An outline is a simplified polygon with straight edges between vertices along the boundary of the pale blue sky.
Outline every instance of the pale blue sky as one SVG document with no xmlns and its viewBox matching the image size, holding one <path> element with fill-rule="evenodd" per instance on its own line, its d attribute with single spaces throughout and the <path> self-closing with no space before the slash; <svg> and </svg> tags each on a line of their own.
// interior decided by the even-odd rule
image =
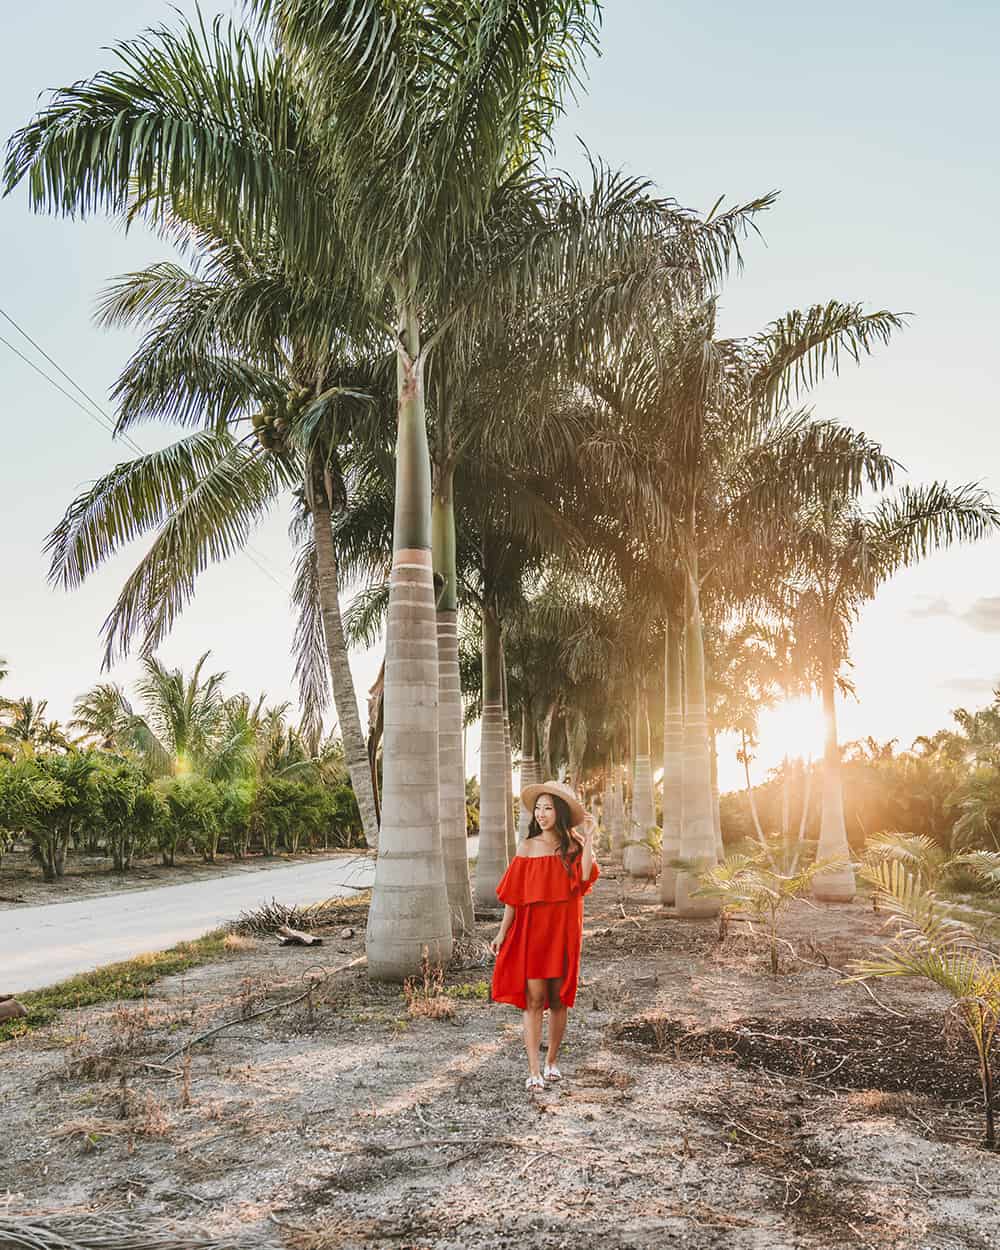
<svg viewBox="0 0 1000 1250">
<path fill-rule="evenodd" d="M 722 194 L 734 201 L 779 188 L 781 201 L 762 223 L 766 241 L 748 244 L 746 272 L 723 293 L 723 329 L 747 334 L 790 307 L 837 297 L 913 313 L 911 325 L 887 350 L 813 393 L 817 412 L 862 427 L 905 464 L 912 479 L 980 480 L 1000 492 L 996 291 L 1000 280 L 994 221 L 998 198 L 996 49 L 1000 35 L 1000 9 L 988 3 L 842 3 L 835 8 L 778 3 L 704 6 L 691 0 L 612 0 L 606 7 L 602 58 L 591 62 L 588 92 L 559 127 L 558 162 L 579 173 L 583 163 L 576 137 L 613 164 L 654 179 L 665 193 L 704 211 Z M 99 678 L 99 626 L 131 562 L 125 556 L 72 596 L 51 591 L 45 582 L 44 537 L 78 489 L 127 453 L 0 343 L 4 436 L 0 461 L 0 548 L 4 570 L 0 652 L 13 662 L 8 691 L 48 698 L 52 715 L 67 717 L 74 696 Z M 1000 675 L 1000 540 L 941 555 L 897 578 L 865 614 L 855 636 L 857 703 L 841 708 L 842 736 L 912 737 L 942 725 L 953 705 L 983 703 Z M 131 347 L 129 337 L 96 330 L 90 321 L 95 295 L 109 277 L 163 256 L 163 244 L 138 230 L 127 239 L 103 220 L 74 223 L 30 215 L 22 191 L 0 204 L 0 303 L 102 404 Z M 188 664 L 208 647 L 236 688 L 265 689 L 274 699 L 292 697 L 287 594 L 289 556 L 283 514 L 262 528 L 252 545 L 281 585 L 241 558 L 206 575 L 196 601 L 161 652 L 167 662 Z M 57 2 L 8 10 L 0 21 L 8 56 L 0 86 L 0 129 L 5 137 L 30 115 L 40 91 L 89 75 L 110 62 L 102 48 L 155 22 L 175 20 L 164 0 Z M 727 750 L 722 761 L 724 783 L 739 784 L 735 762 Z M 371 679 L 374 657 L 356 662 L 359 686 Z M 0 334 L 37 359 L 6 321 Z M 163 432 L 137 431 L 138 442 L 150 447 Z M 206 13 L 238 11 L 239 4 L 208 4 Z M 136 670 L 128 663 L 113 675 L 127 681 Z M 761 765 L 783 745 L 774 740 Z"/>
</svg>

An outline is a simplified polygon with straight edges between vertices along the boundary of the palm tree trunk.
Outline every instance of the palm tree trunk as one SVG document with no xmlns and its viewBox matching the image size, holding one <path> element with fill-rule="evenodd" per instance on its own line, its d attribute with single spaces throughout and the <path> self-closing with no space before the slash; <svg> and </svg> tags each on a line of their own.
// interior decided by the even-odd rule
<svg viewBox="0 0 1000 1250">
<path fill-rule="evenodd" d="M 824 901 L 850 902 L 856 892 L 854 871 L 849 862 L 850 851 L 847 839 L 844 815 L 840 754 L 837 736 L 835 696 L 835 670 L 832 640 L 828 635 L 825 643 L 822 660 L 822 689 L 825 729 L 823 781 L 821 820 L 817 859 L 843 861 L 842 866 L 817 874 L 813 882 L 813 896 Z"/>
<path fill-rule="evenodd" d="M 386 636 L 386 669 L 384 703 L 382 826 L 367 929 L 368 975 L 379 980 L 399 980 L 418 974 L 425 959 L 436 965 L 449 960 L 453 945 L 439 824 L 438 697 L 438 648 L 431 545 L 431 484 L 418 319 L 414 309 L 404 311 L 397 357 L 398 403 L 393 557 Z"/>
<path fill-rule="evenodd" d="M 522 708 L 522 756 L 520 782 L 520 790 L 541 780 L 538 763 L 535 757 L 536 749 L 536 728 L 530 705 L 530 700 L 525 698 Z M 524 805 L 519 803 L 518 838 L 522 840 L 527 837 L 532 815 Z"/>
<path fill-rule="evenodd" d="M 640 684 L 637 694 L 636 708 L 635 760 L 633 794 L 633 841 L 639 844 L 626 847 L 623 866 L 628 874 L 635 877 L 650 878 L 655 877 L 656 867 L 652 851 L 643 841 L 655 826 L 655 806 L 650 751 L 650 731 L 647 696 L 644 685 Z"/>
<path fill-rule="evenodd" d="M 556 704 L 553 700 L 547 707 L 542 721 L 539 748 L 538 766 L 540 775 L 539 780 L 549 780 L 554 779 L 552 775 L 551 736 L 552 725 L 556 709 Z"/>
<path fill-rule="evenodd" d="M 379 826 L 366 740 L 362 731 L 355 688 L 349 664 L 349 653 L 345 642 L 339 602 L 339 571 L 332 533 L 329 505 L 322 490 L 317 490 L 312 501 L 314 545 L 322 617 L 336 714 L 339 722 L 346 764 L 359 808 L 366 844 L 374 849 L 378 844 Z"/>
<path fill-rule="evenodd" d="M 683 823 L 681 833 L 680 857 L 691 864 L 691 868 L 678 871 L 676 882 L 676 907 L 678 915 L 689 917 L 713 916 L 719 914 L 719 900 L 708 897 L 692 897 L 698 886 L 698 872 L 716 863 L 715 831 L 712 807 L 711 768 L 707 726 L 707 711 L 704 672 L 704 651 L 697 552 L 692 535 L 688 553 L 685 643 L 685 744 L 683 782 L 684 792 Z"/>
<path fill-rule="evenodd" d="M 480 838 L 475 880 L 475 903 L 477 908 L 492 910 L 499 906 L 495 890 L 508 864 L 505 810 L 507 789 L 503 773 L 507 758 L 504 740 L 501 659 L 501 639 L 499 621 L 492 609 L 484 606 L 482 664 L 483 686 L 480 768 Z"/>
<path fill-rule="evenodd" d="M 715 836 L 717 857 L 720 862 L 725 858 L 725 853 L 721 825 L 721 810 L 718 771 L 718 759 L 716 735 L 714 728 L 710 726 L 709 731 L 713 815 L 713 823 Z"/>
<path fill-rule="evenodd" d="M 508 863 L 515 857 L 517 849 L 517 834 L 514 816 L 512 764 L 512 738 L 510 726 L 510 712 L 508 698 L 507 672 L 505 655 L 501 641 L 501 670 L 502 684 L 504 745 L 505 753 L 504 775 L 505 789 L 505 826 Z"/>
<path fill-rule="evenodd" d="M 765 836 L 760 822 L 750 773 L 749 756 L 749 749 L 745 730 L 741 730 L 742 750 L 746 788 L 751 815 L 756 837 L 758 841 L 770 860 L 771 856 L 767 846 Z"/>
<path fill-rule="evenodd" d="M 439 684 L 438 717 L 440 824 L 445 880 L 453 936 L 471 932 L 475 924 L 468 861 L 463 737 L 464 719 L 460 685 L 457 634 L 458 610 L 454 504 L 453 469 L 450 465 L 438 474 L 432 502 L 433 568 L 442 582 L 436 605 L 437 649 Z"/>
<path fill-rule="evenodd" d="M 803 765 L 803 789 L 802 806 L 799 826 L 798 839 L 800 844 L 806 840 L 811 793 L 812 779 L 812 761 L 811 756 Z"/>
<path fill-rule="evenodd" d="M 616 761 L 613 765 L 612 798 L 612 818 L 610 826 L 610 852 L 613 859 L 621 862 L 624 847 L 626 814 L 624 795 L 624 787 L 621 767 Z"/>
<path fill-rule="evenodd" d="M 670 906 L 675 904 L 676 870 L 671 864 L 679 857 L 682 816 L 684 731 L 681 633 L 675 621 L 668 620 L 665 644 L 665 694 L 662 857 L 660 891 L 661 903 Z"/>
</svg>

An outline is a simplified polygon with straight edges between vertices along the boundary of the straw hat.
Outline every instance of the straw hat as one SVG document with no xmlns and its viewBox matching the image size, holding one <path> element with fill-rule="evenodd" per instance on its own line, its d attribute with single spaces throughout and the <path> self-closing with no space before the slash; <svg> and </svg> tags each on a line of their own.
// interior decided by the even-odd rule
<svg viewBox="0 0 1000 1250">
<path fill-rule="evenodd" d="M 527 811 L 532 812 L 538 797 L 543 794 L 553 795 L 565 800 L 570 810 L 572 827 L 582 826 L 586 818 L 586 811 L 570 787 L 558 781 L 549 780 L 527 786 L 521 791 L 520 800 Z"/>
</svg>

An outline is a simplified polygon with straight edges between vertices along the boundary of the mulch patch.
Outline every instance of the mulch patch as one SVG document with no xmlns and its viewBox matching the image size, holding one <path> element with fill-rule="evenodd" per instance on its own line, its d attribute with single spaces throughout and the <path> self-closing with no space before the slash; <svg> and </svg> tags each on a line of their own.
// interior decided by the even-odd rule
<svg viewBox="0 0 1000 1250">
<path fill-rule="evenodd" d="M 945 1029 L 940 1013 L 901 1018 L 869 1012 L 835 1019 L 813 1018 L 803 1019 L 747 1018 L 729 1027 L 704 1030 L 692 1029 L 690 1023 L 662 1017 L 643 1017 L 615 1026 L 613 1037 L 682 1058 L 735 1063 L 739 1067 L 802 1078 L 832 1088 L 927 1094 L 948 1103 L 982 1098 L 977 1055 L 969 1038 Z"/>
</svg>

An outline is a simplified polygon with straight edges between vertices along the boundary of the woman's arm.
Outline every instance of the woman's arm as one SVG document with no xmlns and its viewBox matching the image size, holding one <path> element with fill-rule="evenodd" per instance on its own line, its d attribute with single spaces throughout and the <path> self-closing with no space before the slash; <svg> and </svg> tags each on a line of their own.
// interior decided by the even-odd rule
<svg viewBox="0 0 1000 1250">
<path fill-rule="evenodd" d="M 585 818 L 583 825 L 573 831 L 573 835 L 580 843 L 582 848 L 581 867 L 581 874 L 585 883 L 589 878 L 595 862 L 594 849 L 594 836 L 596 829 L 596 824 L 589 812 Z"/>
<path fill-rule="evenodd" d="M 509 904 L 505 904 L 504 911 L 499 931 L 496 936 L 490 941 L 490 949 L 496 955 L 513 923 L 515 916 L 515 908 Z"/>
</svg>

